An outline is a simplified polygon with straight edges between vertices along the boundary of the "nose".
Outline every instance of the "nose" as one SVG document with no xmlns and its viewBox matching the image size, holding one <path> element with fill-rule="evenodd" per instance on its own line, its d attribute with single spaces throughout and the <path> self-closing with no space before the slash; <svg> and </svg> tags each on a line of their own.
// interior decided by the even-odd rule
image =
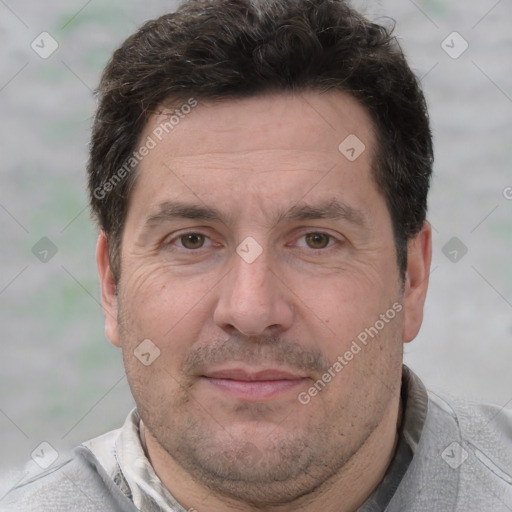
<svg viewBox="0 0 512 512">
<path fill-rule="evenodd" d="M 220 295 L 214 313 L 214 322 L 221 328 L 227 331 L 236 330 L 247 336 L 257 336 L 265 334 L 275 334 L 287 330 L 292 325 L 293 313 L 290 290 L 283 283 L 278 273 L 278 269 L 270 267 L 268 258 L 264 252 L 251 263 L 246 261 L 236 253 L 232 255 L 231 269 L 220 284 Z"/>
</svg>

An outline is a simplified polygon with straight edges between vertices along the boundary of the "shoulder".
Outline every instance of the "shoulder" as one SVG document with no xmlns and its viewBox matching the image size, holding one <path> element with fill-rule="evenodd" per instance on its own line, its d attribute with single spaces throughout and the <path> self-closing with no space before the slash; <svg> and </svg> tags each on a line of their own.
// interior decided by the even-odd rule
<svg viewBox="0 0 512 512">
<path fill-rule="evenodd" d="M 115 511 L 124 511 L 129 512 L 137 510 L 131 501 L 127 498 L 107 475 L 91 451 L 83 446 L 79 446 L 64 463 L 40 473 L 12 489 L 0 502 L 0 512 L 69 512 L 69 510 L 79 510 L 85 512 L 94 512 L 101 510 L 106 512 Z"/>
<path fill-rule="evenodd" d="M 422 510 L 422 506 L 429 504 L 431 510 L 476 511 L 491 510 L 495 512 L 512 510 L 512 410 L 494 405 L 481 404 L 455 399 L 439 394 L 428 392 L 428 412 L 417 450 L 405 478 L 409 503 L 418 504 L 418 508 L 410 507 L 406 510 Z"/>
<path fill-rule="evenodd" d="M 431 415 L 436 415 L 443 424 L 453 423 L 457 439 L 460 443 L 462 448 L 469 450 L 468 456 L 472 454 L 489 470 L 494 471 L 503 477 L 504 481 L 512 485 L 512 443 L 512 409 L 492 404 L 483 404 L 449 397 L 429 392 L 429 409 Z"/>
</svg>

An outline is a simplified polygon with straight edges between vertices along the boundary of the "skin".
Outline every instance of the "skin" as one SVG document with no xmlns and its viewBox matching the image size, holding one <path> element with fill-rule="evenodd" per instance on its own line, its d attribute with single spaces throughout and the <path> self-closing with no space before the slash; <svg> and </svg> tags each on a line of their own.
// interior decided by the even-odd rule
<svg viewBox="0 0 512 512">
<path fill-rule="evenodd" d="M 128 380 L 144 424 L 148 456 L 161 481 L 184 507 L 202 511 L 353 511 L 360 506 L 380 482 L 393 455 L 399 416 L 403 345 L 415 337 L 421 325 L 431 257 L 431 231 L 428 222 L 408 245 L 408 264 L 405 282 L 400 278 L 390 216 L 384 200 L 370 174 L 375 140 L 371 118 L 352 96 L 339 92 L 268 95 L 199 105 L 143 159 L 132 195 L 122 240 L 122 267 L 117 290 L 109 264 L 107 239 L 100 233 L 97 254 L 108 340 L 122 349 Z M 298 400 L 351 345 L 359 333 L 372 326 L 395 304 L 403 308 L 305 405 Z M 289 219 L 283 214 L 295 206 L 328 204 L 337 199 L 352 213 L 338 218 Z M 178 218 L 158 214 L 163 203 L 175 201 L 221 211 L 221 220 Z M 356 134 L 367 148 L 355 161 L 349 161 L 337 148 L 349 134 Z M 150 365 L 144 365 L 133 353 L 143 339 L 149 339 L 161 353 Z M 263 252 L 249 264 L 235 249 L 249 236 L 256 240 Z M 287 372 L 287 379 L 263 379 L 254 375 L 269 369 Z M 166 117 L 153 116 L 140 139 L 144 140 Z M 217 371 L 239 371 L 235 378 L 214 378 Z"/>
</svg>

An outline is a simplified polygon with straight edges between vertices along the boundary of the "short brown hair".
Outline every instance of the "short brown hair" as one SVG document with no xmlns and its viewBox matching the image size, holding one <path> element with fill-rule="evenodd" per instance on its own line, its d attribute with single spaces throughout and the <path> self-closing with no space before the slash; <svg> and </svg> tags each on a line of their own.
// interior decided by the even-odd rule
<svg viewBox="0 0 512 512">
<path fill-rule="evenodd" d="M 390 28 L 373 23 L 352 8 L 343 0 L 191 0 L 181 5 L 176 12 L 148 22 L 117 49 L 105 69 L 97 92 L 99 101 L 92 132 L 88 170 L 91 207 L 100 227 L 107 235 L 111 265 L 116 281 L 119 277 L 121 240 L 132 187 L 137 171 L 120 173 L 135 150 L 142 131 L 150 115 L 165 103 L 186 101 L 192 97 L 198 100 L 226 100 L 257 95 L 272 91 L 338 90 L 351 93 L 370 113 L 375 124 L 377 137 L 376 156 L 373 163 L 373 176 L 386 201 L 392 219 L 399 269 L 404 277 L 407 261 L 407 241 L 419 232 L 426 216 L 427 198 L 433 161 L 432 140 L 424 95 Z"/>
</svg>

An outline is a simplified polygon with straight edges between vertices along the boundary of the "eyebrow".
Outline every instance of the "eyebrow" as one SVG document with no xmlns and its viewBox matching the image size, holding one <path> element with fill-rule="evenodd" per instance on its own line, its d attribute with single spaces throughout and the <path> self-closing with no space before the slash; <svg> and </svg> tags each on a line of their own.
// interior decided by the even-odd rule
<svg viewBox="0 0 512 512">
<path fill-rule="evenodd" d="M 363 212 L 339 200 L 334 199 L 329 201 L 321 203 L 317 205 L 311 205 L 304 203 L 298 203 L 286 212 L 281 213 L 278 217 L 277 222 L 284 220 L 291 221 L 298 221 L 322 219 L 339 220 L 344 220 L 362 226 L 366 225 L 366 217 Z"/>
<path fill-rule="evenodd" d="M 146 220 L 145 225 L 149 227 L 173 220 L 178 219 L 185 219 L 209 221 L 222 221 L 222 215 L 216 209 L 198 205 L 180 202 L 165 201 L 159 205 L 158 211 L 155 213 L 150 215 Z"/>
<path fill-rule="evenodd" d="M 313 205 L 302 202 L 297 203 L 287 211 L 282 210 L 278 211 L 274 223 L 278 224 L 284 221 L 292 222 L 321 219 L 344 220 L 364 228 L 367 223 L 365 213 L 337 199 L 333 199 Z M 215 208 L 201 205 L 176 201 L 165 201 L 159 205 L 158 210 L 147 218 L 145 223 L 147 227 L 178 219 L 186 219 L 202 221 L 218 221 L 228 225 L 233 216 L 228 217 Z"/>
</svg>

